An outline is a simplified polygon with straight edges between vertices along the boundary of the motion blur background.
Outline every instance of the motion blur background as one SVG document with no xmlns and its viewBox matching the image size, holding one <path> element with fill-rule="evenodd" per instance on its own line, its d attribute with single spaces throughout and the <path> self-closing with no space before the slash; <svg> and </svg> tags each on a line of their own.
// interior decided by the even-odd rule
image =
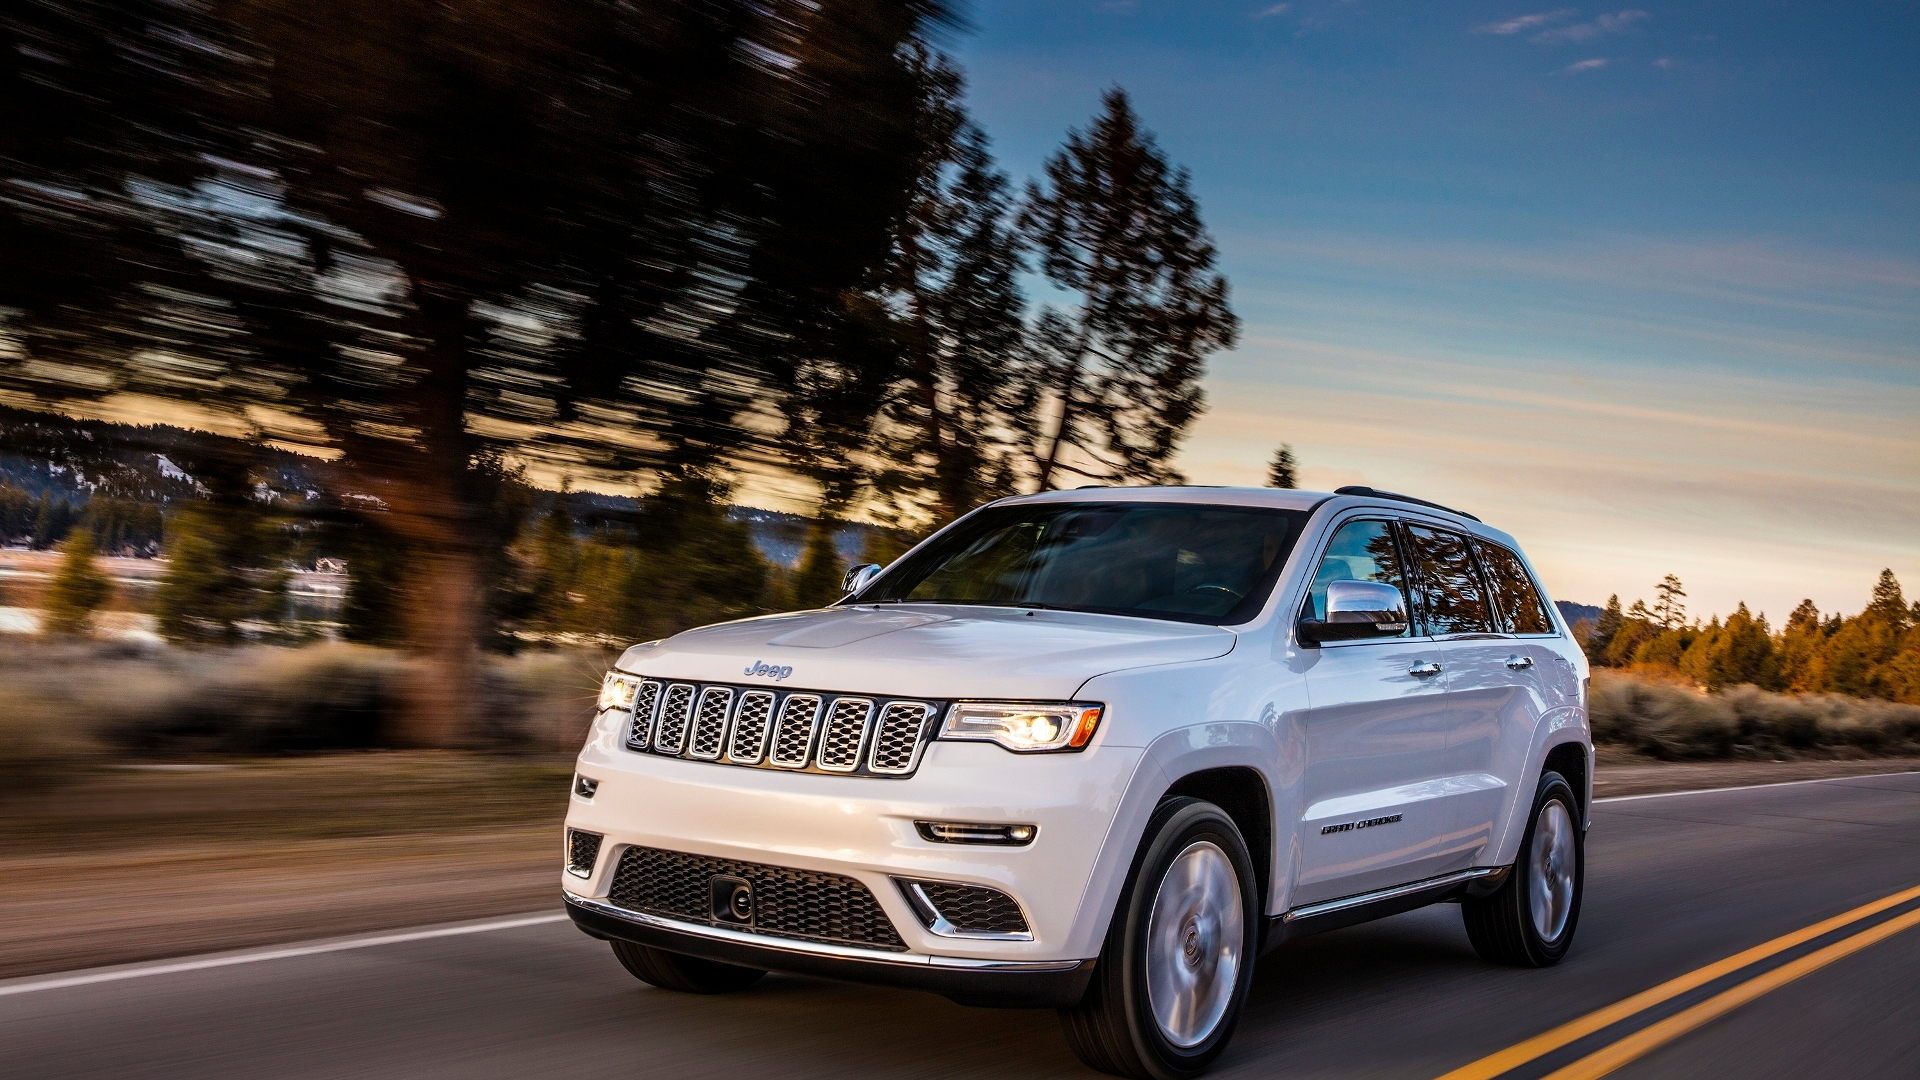
<svg viewBox="0 0 1920 1080">
<path fill-rule="evenodd" d="M 444 918 L 546 904 L 569 766 L 612 651 L 697 624 L 832 602 L 848 564 L 887 561 L 958 514 L 1000 495 L 1103 483 L 1376 484 L 1467 508 L 1521 537 L 1596 665 L 1595 730 L 1618 760 L 1835 761 L 1920 752 L 1920 610 L 1900 589 L 1920 568 L 1914 18 L 1912 6 L 1575 10 L 1325 2 L 1246 4 L 508 0 L 492 4 L 261 0 L 17 0 L 0 29 L 0 832 L 2 975 L 391 923 L 420 895 L 460 895 Z M 136 861 L 149 873 L 78 924 L 52 904 L 67 880 Z M 404 850 L 413 867 L 403 887 L 379 872 Z"/>
</svg>

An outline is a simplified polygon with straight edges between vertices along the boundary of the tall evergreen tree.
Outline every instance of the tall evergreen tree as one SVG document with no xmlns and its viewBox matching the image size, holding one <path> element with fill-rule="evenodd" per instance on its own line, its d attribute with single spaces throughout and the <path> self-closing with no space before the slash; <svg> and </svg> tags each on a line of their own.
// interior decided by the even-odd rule
<svg viewBox="0 0 1920 1080">
<path fill-rule="evenodd" d="M 257 0 L 185 5 L 153 0 L 27 0 L 0 15 L 0 151 L 0 235 L 7 240 L 0 294 L 25 355 L 0 357 L 0 385 L 57 407 L 122 390 L 298 421 L 302 437 L 339 456 L 336 495 L 359 494 L 400 558 L 406 640 L 434 659 L 413 681 L 404 739 L 448 743 L 465 733 L 500 537 L 495 477 L 479 464 L 505 453 L 710 482 L 732 454 L 785 450 L 742 416 L 791 384 L 794 356 L 856 356 L 865 311 L 840 299 L 871 286 L 909 193 L 914 99 L 902 47 L 947 14 L 939 0 L 527 0 L 483 6 Z"/>
<path fill-rule="evenodd" d="M 1266 486 L 1281 489 L 1294 489 L 1298 488 L 1297 477 L 1297 462 L 1290 444 L 1282 444 L 1276 451 L 1269 467 Z"/>
<path fill-rule="evenodd" d="M 1042 405 L 1051 405 L 1051 431 L 1032 430 L 1036 489 L 1047 489 L 1062 471 L 1096 481 L 1164 483 L 1180 479 L 1169 460 L 1205 402 L 1199 384 L 1208 354 L 1233 345 L 1239 324 L 1228 303 L 1226 279 L 1214 271 L 1215 250 L 1191 193 L 1188 172 L 1172 167 L 1133 111 L 1125 92 L 1115 87 L 1103 96 L 1103 109 L 1086 132 L 1070 131 L 1062 149 L 1045 162 L 1045 184 L 1030 184 L 1020 222 L 1049 282 L 1078 300 L 1074 309 L 1045 308 L 1035 330 L 1036 368 L 1023 415 L 1039 419 Z"/>
<path fill-rule="evenodd" d="M 1655 587 L 1657 598 L 1651 612 L 1653 618 L 1664 628 L 1671 630 L 1684 625 L 1686 608 L 1683 601 L 1687 594 L 1679 578 L 1672 574 L 1667 574 Z"/>
<path fill-rule="evenodd" d="M 961 101 L 962 77 L 946 58 L 921 45 L 910 53 L 922 98 L 917 127 L 921 147 L 913 197 L 896 237 L 888 292 L 899 315 L 904 366 L 885 408 L 885 465 L 876 477 L 876 487 L 897 522 L 940 525 L 985 500 L 1011 492 L 1015 484 L 1016 426 L 1009 414 L 1024 352 L 1023 298 L 1016 279 L 1023 266 L 1006 176 L 994 167 L 984 134 L 967 120 Z"/>
</svg>

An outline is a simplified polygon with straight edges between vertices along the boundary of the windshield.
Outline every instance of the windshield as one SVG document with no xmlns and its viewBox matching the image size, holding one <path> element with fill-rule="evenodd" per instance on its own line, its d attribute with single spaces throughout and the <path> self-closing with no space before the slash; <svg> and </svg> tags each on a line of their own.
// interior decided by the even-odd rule
<svg viewBox="0 0 1920 1080">
<path fill-rule="evenodd" d="M 1308 513 L 1270 508 L 1138 503 L 1044 503 L 990 507 L 969 517 L 893 567 L 855 598 L 855 602 L 924 602 L 1055 608 L 1214 624 L 1246 621 L 1258 612 Z"/>
</svg>

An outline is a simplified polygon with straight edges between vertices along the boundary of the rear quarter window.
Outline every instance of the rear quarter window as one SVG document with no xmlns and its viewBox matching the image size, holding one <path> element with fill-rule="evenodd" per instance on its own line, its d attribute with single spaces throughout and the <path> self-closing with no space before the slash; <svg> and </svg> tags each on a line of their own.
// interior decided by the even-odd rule
<svg viewBox="0 0 1920 1080">
<path fill-rule="evenodd" d="M 1478 541 L 1479 553 L 1488 578 L 1496 609 L 1508 632 L 1518 634 L 1549 634 L 1555 632 L 1555 626 L 1546 608 L 1544 599 L 1517 555 L 1503 546 L 1485 541 Z"/>
</svg>

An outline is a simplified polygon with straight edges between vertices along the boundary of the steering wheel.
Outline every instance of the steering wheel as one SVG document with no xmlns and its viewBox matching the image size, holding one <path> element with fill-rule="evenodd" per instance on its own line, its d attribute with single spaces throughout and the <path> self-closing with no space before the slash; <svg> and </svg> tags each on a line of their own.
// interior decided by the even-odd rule
<svg viewBox="0 0 1920 1080">
<path fill-rule="evenodd" d="M 1224 593 L 1237 600 L 1243 598 L 1243 594 L 1222 584 L 1214 583 L 1205 583 L 1189 589 L 1189 593 L 1195 593 L 1207 591 L 1216 591 Z"/>
</svg>

